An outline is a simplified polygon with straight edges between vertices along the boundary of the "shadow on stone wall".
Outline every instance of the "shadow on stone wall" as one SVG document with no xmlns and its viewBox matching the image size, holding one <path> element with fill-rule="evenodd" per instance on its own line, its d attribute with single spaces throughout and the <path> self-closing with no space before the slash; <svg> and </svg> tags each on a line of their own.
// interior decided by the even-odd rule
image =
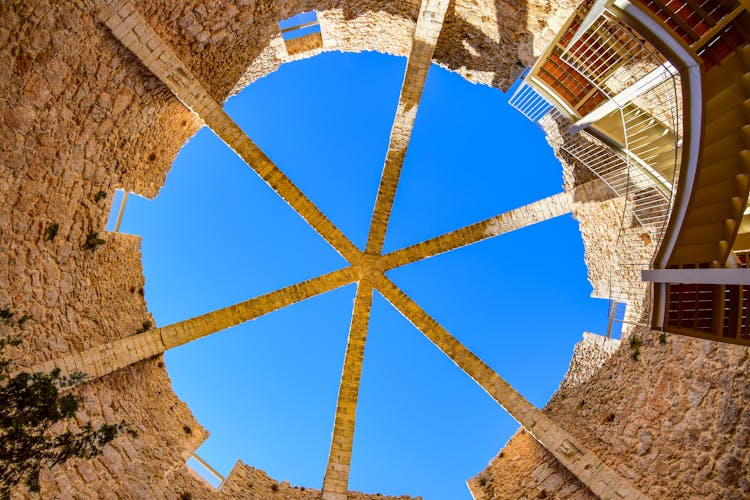
<svg viewBox="0 0 750 500">
<path fill-rule="evenodd" d="M 456 70 L 463 67 L 468 69 L 468 78 L 475 71 L 493 75 L 489 84 L 505 92 L 522 72 L 530 61 L 522 61 L 518 54 L 525 53 L 532 53 L 533 36 L 524 22 L 528 17 L 527 3 L 520 1 L 511 4 L 497 0 L 494 3 L 494 20 L 486 12 L 479 19 L 482 25 L 494 21 L 498 28 L 500 37 L 496 39 L 489 36 L 480 27 L 467 21 L 465 17 L 456 12 L 456 2 L 451 2 L 443 29 L 435 53 L 435 59 L 446 65 L 447 69 Z"/>
<path fill-rule="evenodd" d="M 116 187 L 151 197 L 158 193 L 179 149 L 202 125 L 155 77 L 96 20 L 97 0 L 11 0 L 0 3 L 0 59 L 9 63 L 0 65 L 0 305 L 33 316 L 18 366 L 27 366 L 132 334 L 148 317 L 137 241 L 113 236 L 95 252 L 81 249 L 88 232 L 102 232 Z M 195 498 L 212 496 L 212 492 L 188 474 L 184 465 L 184 452 L 195 447 L 195 435 L 205 435 L 184 404 L 176 398 L 160 356 L 141 362 L 97 380 L 83 388 L 88 401 L 80 421 L 125 420 L 137 425 L 139 438 L 118 440 L 99 460 L 72 463 L 43 475 L 44 496 L 52 497 L 63 493 L 80 497 L 173 498 L 182 490 L 196 491 Z M 279 35 L 278 21 L 309 9 L 338 10 L 354 24 L 370 11 L 401 20 L 406 27 L 416 19 L 419 2 L 329 1 L 184 2 L 176 0 L 135 2 L 149 23 L 196 74 L 216 100 L 223 101 L 246 70 Z M 480 74 L 469 79 L 506 88 L 519 70 L 520 53 L 530 52 L 532 27 L 526 27 L 527 9 L 501 2 L 474 4 L 457 2 L 451 8 L 436 54 L 437 62 L 466 75 Z M 353 39 L 352 45 L 385 48 L 393 38 L 409 38 L 412 33 L 391 33 L 375 23 L 378 39 Z M 504 26 L 496 40 L 479 27 L 484 23 Z M 59 224 L 59 232 L 52 242 L 43 237 L 49 224 Z M 95 193 L 106 192 L 105 201 L 95 201 Z"/>
</svg>

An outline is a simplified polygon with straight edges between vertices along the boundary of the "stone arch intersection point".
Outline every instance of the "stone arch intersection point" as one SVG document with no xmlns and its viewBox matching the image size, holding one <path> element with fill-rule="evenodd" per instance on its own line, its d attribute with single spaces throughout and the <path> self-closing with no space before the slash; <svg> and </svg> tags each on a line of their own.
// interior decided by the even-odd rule
<svg viewBox="0 0 750 500">
<path fill-rule="evenodd" d="M 503 379 L 457 340 L 385 275 L 385 271 L 571 212 L 576 192 L 565 192 L 385 255 L 382 251 L 396 190 L 426 78 L 450 0 L 422 0 L 372 218 L 365 252 L 360 251 L 244 133 L 133 6 L 125 0 L 99 0 L 98 19 L 162 82 L 339 253 L 350 263 L 349 267 L 184 321 L 129 337 L 38 365 L 33 370 L 47 370 L 57 367 L 64 372 L 83 371 L 96 378 L 170 349 L 353 282 L 358 283 L 339 393 L 330 452 L 321 497 L 326 500 L 346 500 L 347 493 L 358 393 L 373 293 L 376 289 L 405 317 L 472 378 L 537 440 L 595 494 L 602 498 L 647 498 L 557 424 L 530 403 Z"/>
</svg>

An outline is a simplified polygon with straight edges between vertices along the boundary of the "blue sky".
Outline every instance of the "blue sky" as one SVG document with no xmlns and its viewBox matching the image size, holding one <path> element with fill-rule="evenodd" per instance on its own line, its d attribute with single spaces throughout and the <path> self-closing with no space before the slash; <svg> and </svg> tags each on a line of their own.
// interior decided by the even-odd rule
<svg viewBox="0 0 750 500">
<path fill-rule="evenodd" d="M 295 485 L 320 488 L 325 469 L 355 288 L 351 285 L 167 352 L 166 363 L 176 391 L 212 435 L 197 452 L 225 476 L 238 458 Z M 223 307 L 346 266 L 346 262 L 209 130 L 203 128 L 181 149 L 162 191 L 153 201 L 131 196 L 120 231 L 141 235 L 147 303 L 160 326 Z M 583 330 L 605 332 L 607 302 L 590 298 L 578 223 L 569 215 L 389 272 L 389 276 L 438 321 L 537 406 L 543 406 L 559 384 Z M 376 292 L 365 355 L 349 488 L 373 493 L 422 495 L 427 500 L 461 500 L 471 498 L 464 481 L 479 472 L 517 429 L 517 423 Z M 330 53 L 285 65 L 227 102 L 226 110 L 283 171 L 360 247 L 364 247 L 406 62 L 403 58 L 371 53 L 353 54 Z M 395 201 L 384 251 L 394 250 L 560 192 L 561 168 L 539 129 L 506 104 L 507 97 L 497 90 L 471 83 L 434 65 L 430 70 Z"/>
</svg>

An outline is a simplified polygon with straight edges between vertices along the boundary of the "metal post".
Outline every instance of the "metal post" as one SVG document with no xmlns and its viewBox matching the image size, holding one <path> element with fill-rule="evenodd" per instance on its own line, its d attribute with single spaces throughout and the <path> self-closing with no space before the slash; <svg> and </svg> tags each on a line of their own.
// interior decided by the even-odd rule
<svg viewBox="0 0 750 500">
<path fill-rule="evenodd" d="M 128 198 L 129 192 L 125 191 L 122 199 L 120 208 L 118 214 L 114 230 L 114 232 L 119 232 L 119 230 L 121 223 L 126 204 Z"/>
<path fill-rule="evenodd" d="M 223 476 L 199 456 L 195 452 L 190 456 L 193 458 L 214 476 L 218 479 L 223 483 L 225 479 Z"/>
<path fill-rule="evenodd" d="M 606 336 L 607 338 L 611 338 L 611 332 L 615 317 L 616 310 L 617 306 L 617 302 L 613 301 L 610 301 L 610 308 L 609 321 Z"/>
</svg>

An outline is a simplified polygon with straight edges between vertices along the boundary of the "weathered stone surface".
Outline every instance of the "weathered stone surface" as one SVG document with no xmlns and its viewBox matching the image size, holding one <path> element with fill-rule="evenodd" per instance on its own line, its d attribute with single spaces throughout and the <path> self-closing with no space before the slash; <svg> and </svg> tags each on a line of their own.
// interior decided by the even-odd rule
<svg viewBox="0 0 750 500">
<path fill-rule="evenodd" d="M 286 481 L 280 483 L 270 478 L 264 471 L 249 466 L 241 462 L 237 462 L 221 488 L 223 495 L 229 498 L 247 498 L 261 500 L 321 500 L 321 490 L 297 486 L 292 486 Z M 393 500 L 421 500 L 421 497 L 389 496 L 378 494 L 367 494 L 348 491 L 343 496 L 348 500 L 368 500 L 372 499 Z"/>
<path fill-rule="evenodd" d="M 589 380 L 598 370 L 614 353 L 619 348 L 620 344 L 619 340 L 606 337 L 588 332 L 584 332 L 582 341 L 575 345 L 573 352 L 573 356 L 568 371 L 562 380 L 560 388 L 571 388 L 579 386 Z"/>
<path fill-rule="evenodd" d="M 701 344 L 705 341 L 668 335 L 665 345 L 659 342 L 657 334 L 638 328 L 633 334 L 643 339 L 639 361 L 632 360 L 627 342 L 587 381 L 577 386 L 563 383 L 544 411 L 599 455 L 602 459 L 652 498 L 745 498 L 748 492 L 747 475 L 750 450 L 748 440 L 748 402 L 740 389 L 746 384 L 727 381 L 726 374 L 747 373 L 749 362 L 746 348 L 720 344 L 715 358 L 706 361 Z M 476 489 L 479 479 L 492 477 L 492 485 L 503 485 L 491 490 L 500 498 L 514 498 L 533 489 L 544 490 L 543 481 L 533 480 L 532 472 L 543 462 L 551 466 L 556 462 L 537 444 L 516 435 L 505 447 L 500 456 L 528 455 L 539 458 L 525 463 L 514 462 L 511 468 L 507 459 L 497 457 L 484 472 L 469 482 Z M 569 498 L 561 491 L 568 486 L 578 482 L 569 476 L 562 475 L 566 480 L 559 490 L 546 490 L 549 498 Z M 722 365 L 722 360 L 739 360 L 741 364 L 738 372 Z M 735 407 L 740 408 L 740 422 L 731 428 L 726 421 L 734 421 Z M 695 382 L 699 378 L 702 397 L 691 396 Z M 724 412 L 728 407 L 730 418 Z"/>
<path fill-rule="evenodd" d="M 489 500 L 495 498 L 509 499 L 522 498 L 534 499 L 539 498 L 572 499 L 592 499 L 597 498 L 548 452 L 537 443 L 529 434 L 519 430 L 511 439 L 502 452 L 491 461 L 487 469 L 467 482 L 475 500 Z M 542 483 L 553 475 L 562 480 L 565 484 L 555 490 L 546 490 Z"/>
<path fill-rule="evenodd" d="M 652 498 L 746 498 L 748 490 L 747 474 L 750 462 L 749 430 L 750 410 L 747 376 L 750 365 L 747 348 L 667 334 L 662 343 L 660 332 L 652 332 L 641 326 L 625 325 L 622 344 L 589 356 L 580 344 L 576 348 L 570 371 L 544 411 L 626 479 Z M 646 319 L 641 316 L 647 292 L 636 273 L 611 274 L 620 261 L 643 262 L 653 249 L 653 242 L 642 237 L 644 229 L 634 224 L 618 241 L 617 231 L 623 216 L 624 200 L 615 199 L 598 203 L 581 204 L 573 213 L 579 221 L 594 296 L 607 297 L 611 280 L 627 287 L 632 299 L 626 310 L 626 320 L 641 324 Z M 543 491 L 547 498 L 569 498 L 569 488 L 576 492 L 572 498 L 590 498 L 590 492 L 578 489 L 579 482 L 570 475 L 560 474 L 564 481 L 554 492 L 544 488 L 544 479 L 534 478 L 533 473 L 544 464 L 552 468 L 557 462 L 524 434 L 517 434 L 483 472 L 468 483 L 473 490 L 485 491 L 485 498 L 533 498 L 529 491 Z M 569 163 L 564 155 L 558 154 L 563 166 L 564 185 L 568 188 L 590 181 L 590 175 Z M 556 134 L 552 124 L 545 125 L 552 148 L 558 148 L 565 134 Z M 634 335 L 641 340 L 640 355 L 634 360 L 628 338 Z M 506 461 L 507 456 L 522 456 L 524 460 Z M 615 241 L 619 246 L 614 254 Z"/>
<path fill-rule="evenodd" d="M 150 318 L 144 299 L 138 237 L 103 233 L 114 189 L 120 188 L 153 198 L 158 192 L 178 150 L 203 124 L 96 19 L 102 4 L 91 0 L 10 0 L 0 3 L 0 151 L 0 304 L 33 318 L 25 325 L 23 345 L 8 352 L 22 369 L 130 336 Z M 747 477 L 750 418 L 747 349 L 671 337 L 661 345 L 650 332 L 637 331 L 645 339 L 640 361 L 633 363 L 625 345 L 584 384 L 560 391 L 546 409 L 562 427 L 601 456 L 610 467 L 654 497 L 744 498 L 750 489 Z M 303 489 L 275 483 L 261 472 L 241 465 L 218 493 L 188 471 L 184 461 L 208 435 L 174 393 L 159 355 L 111 373 L 78 389 L 86 399 L 78 423 L 126 420 L 138 431 L 138 437 L 121 436 L 98 460 L 73 462 L 41 474 L 43 496 L 50 498 L 177 498 L 186 491 L 194 497 L 303 498 Z M 288 55 L 276 22 L 312 8 L 318 9 L 324 50 L 375 50 L 404 56 L 410 51 L 419 2 L 242 0 L 221 2 L 155 0 L 137 4 L 149 24 L 170 46 L 218 102 L 289 60 L 314 55 L 319 49 Z M 572 11 L 575 2 L 456 0 L 450 4 L 433 60 L 476 82 L 507 89 L 524 64 L 529 64 Z M 500 497 L 521 497 L 543 492 L 554 498 L 590 498 L 588 490 L 525 433 L 517 435 L 507 449 L 489 473 Z M 605 288 L 606 263 L 611 260 L 612 220 L 622 214 L 618 199 L 578 208 L 591 279 L 599 293 Z M 88 232 L 98 232 L 107 243 L 92 251 L 82 247 Z M 552 471 L 538 484 L 530 474 L 543 464 Z M 56 238 L 47 242 L 44 231 L 52 223 L 60 224 Z M 632 238 L 642 246 L 653 245 L 635 231 Z M 95 203 L 93 195 L 102 189 L 109 197 Z M 585 183 L 585 179 L 576 178 L 568 188 Z M 373 497 L 349 493 L 349 499 Z"/>
<path fill-rule="evenodd" d="M 373 291 L 371 283 L 363 282 L 358 285 L 347 344 L 343 370 L 339 391 L 328 462 L 324 478 L 321 498 L 325 500 L 345 496 L 348 490 L 349 474 L 355 427 L 356 413 L 365 347 L 368 330 Z"/>
</svg>

